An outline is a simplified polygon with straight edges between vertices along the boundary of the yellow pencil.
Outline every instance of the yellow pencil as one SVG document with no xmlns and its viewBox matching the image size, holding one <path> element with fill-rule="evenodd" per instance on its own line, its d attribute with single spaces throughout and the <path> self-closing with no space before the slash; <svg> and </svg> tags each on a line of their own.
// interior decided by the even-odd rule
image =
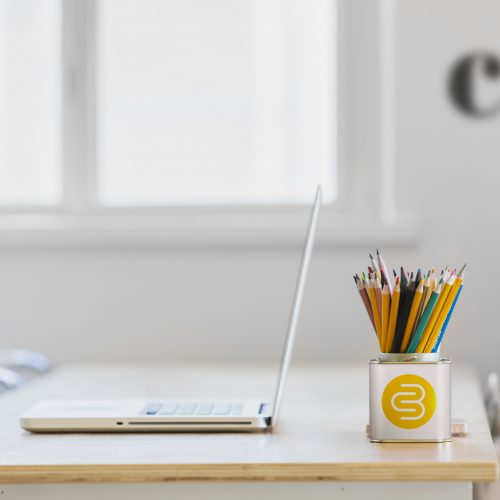
<svg viewBox="0 0 500 500">
<path fill-rule="evenodd" d="M 398 312 L 399 305 L 400 299 L 400 289 L 399 276 L 396 280 L 396 284 L 394 288 L 392 297 L 387 335 L 385 347 L 382 352 L 390 352 L 394 338 L 396 328 Z"/>
<path fill-rule="evenodd" d="M 425 279 L 423 286 L 423 293 L 415 321 L 413 333 L 416 329 L 419 321 L 423 313 L 426 304 L 431 293 L 430 289 L 431 283 L 430 274 Z"/>
<path fill-rule="evenodd" d="M 429 287 L 428 292 L 426 295 L 423 307 L 424 311 L 427 306 L 428 301 L 429 301 L 433 291 L 436 289 L 437 285 L 436 279 L 434 273 L 434 269 L 432 269 L 429 281 Z"/>
<path fill-rule="evenodd" d="M 418 345 L 415 352 L 419 353 L 423 353 L 432 332 L 436 323 L 437 319 L 453 285 L 454 279 L 455 281 L 455 276 L 452 274 L 445 284 L 442 287 L 441 292 L 423 333 L 421 337 Z"/>
<path fill-rule="evenodd" d="M 373 282 L 369 281 L 367 285 L 367 289 L 374 318 L 377 335 L 380 344 L 381 328 L 381 320 L 378 308 L 374 287 Z"/>
<path fill-rule="evenodd" d="M 447 299 L 440 312 L 434 327 L 429 338 L 425 347 L 424 352 L 428 353 L 432 352 L 432 351 L 450 310 L 452 306 L 459 289 L 463 282 L 465 271 L 465 265 L 464 265 L 454 282 L 451 290 L 448 295 Z"/>
<path fill-rule="evenodd" d="M 420 281 L 414 295 L 412 304 L 404 332 L 403 339 L 401 345 L 401 352 L 406 352 L 408 346 L 413 332 L 415 323 L 416 323 L 417 315 L 420 305 L 422 302 L 424 286 L 424 280 L 420 280 Z"/>
<path fill-rule="evenodd" d="M 382 352 L 384 348 L 385 348 L 388 330 L 389 321 L 390 305 L 390 291 L 388 285 L 384 285 L 382 292 L 382 310 L 381 325 L 382 327 L 380 343 L 381 348 Z"/>
<path fill-rule="evenodd" d="M 382 318 L 382 289 L 380 280 L 377 276 L 374 279 L 374 289 L 379 313 L 381 320 Z"/>
</svg>

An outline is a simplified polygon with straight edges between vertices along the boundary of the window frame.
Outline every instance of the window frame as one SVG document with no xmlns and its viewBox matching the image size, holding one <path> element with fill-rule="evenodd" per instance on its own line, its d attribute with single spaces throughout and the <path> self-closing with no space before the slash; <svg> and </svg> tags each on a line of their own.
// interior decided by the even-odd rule
<svg viewBox="0 0 500 500">
<path fill-rule="evenodd" d="M 96 0 L 62 0 L 63 151 L 61 164 L 63 181 L 62 203 L 57 206 L 16 206 L 0 207 L 0 233 L 4 244 L 40 243 L 44 245 L 96 244 L 146 246 L 157 244 L 180 245 L 287 245 L 301 242 L 308 210 L 302 205 L 188 206 L 127 207 L 99 205 L 97 201 L 96 138 Z M 386 244 L 414 243 L 415 237 L 415 222 L 409 217 L 396 214 L 395 192 L 394 59 L 394 0 L 382 0 L 369 6 L 359 0 L 337 0 L 335 7 L 337 27 L 336 49 L 338 65 L 334 70 L 335 93 L 333 113 L 337 115 L 336 136 L 332 137 L 336 150 L 337 199 L 323 207 L 318 235 L 319 243 L 356 245 L 375 241 Z M 365 37 L 358 37 L 359 30 L 364 30 Z"/>
</svg>

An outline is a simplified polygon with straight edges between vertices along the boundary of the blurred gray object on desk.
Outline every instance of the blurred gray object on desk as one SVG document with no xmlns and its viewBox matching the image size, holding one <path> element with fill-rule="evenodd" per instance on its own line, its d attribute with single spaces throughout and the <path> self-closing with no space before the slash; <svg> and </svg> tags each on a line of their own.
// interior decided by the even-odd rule
<svg viewBox="0 0 500 500">
<path fill-rule="evenodd" d="M 14 389 L 21 385 L 25 380 L 23 376 L 19 373 L 8 368 L 0 367 L 0 393 L 9 390 Z"/>
<path fill-rule="evenodd" d="M 487 380 L 487 385 L 485 395 L 485 405 L 491 433 L 494 438 L 500 436 L 500 392 L 499 387 L 498 374 L 494 373 L 490 373 Z"/>
<path fill-rule="evenodd" d="M 17 388 L 27 381 L 33 379 L 50 371 L 52 366 L 46 356 L 38 352 L 24 349 L 7 349 L 5 350 L 0 350 L 0 393 Z"/>
<path fill-rule="evenodd" d="M 487 380 L 487 384 L 485 392 L 485 406 L 490 429 L 499 459 L 500 459 L 500 393 L 499 382 L 497 373 L 490 373 Z M 474 485 L 474 500 L 498 500 L 500 497 L 500 481 L 496 481 L 489 483 L 479 483 Z"/>
<path fill-rule="evenodd" d="M 46 373 L 51 370 L 51 365 L 47 357 L 39 352 L 23 349 L 11 349 L 9 350 L 0 350 L 0 366 L 13 370 L 28 378 Z"/>
</svg>

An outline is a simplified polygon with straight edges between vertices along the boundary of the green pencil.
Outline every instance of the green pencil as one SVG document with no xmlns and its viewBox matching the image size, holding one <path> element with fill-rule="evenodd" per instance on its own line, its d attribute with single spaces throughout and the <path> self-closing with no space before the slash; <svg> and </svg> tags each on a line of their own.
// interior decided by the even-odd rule
<svg viewBox="0 0 500 500">
<path fill-rule="evenodd" d="M 442 279 L 437 288 L 433 291 L 425 309 L 419 322 L 417 328 L 412 336 L 410 343 L 406 352 L 409 353 L 414 353 L 419 343 L 421 337 L 440 294 L 442 285 Z"/>
</svg>

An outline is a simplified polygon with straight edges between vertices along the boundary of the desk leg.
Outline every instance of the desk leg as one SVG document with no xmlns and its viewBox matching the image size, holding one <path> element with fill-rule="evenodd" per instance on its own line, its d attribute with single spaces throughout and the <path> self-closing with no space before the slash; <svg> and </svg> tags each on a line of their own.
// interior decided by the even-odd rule
<svg viewBox="0 0 500 500">
<path fill-rule="evenodd" d="M 227 499 L 250 500 L 366 500 L 472 500 L 472 484 L 467 482 L 336 482 L 331 481 L 311 482 L 232 482 L 187 482 L 99 484 L 8 484 L 0 485 L 0 500 L 27 500 L 31 499 L 42 500 L 153 500 L 164 499 L 187 500 L 223 500 Z"/>
</svg>

